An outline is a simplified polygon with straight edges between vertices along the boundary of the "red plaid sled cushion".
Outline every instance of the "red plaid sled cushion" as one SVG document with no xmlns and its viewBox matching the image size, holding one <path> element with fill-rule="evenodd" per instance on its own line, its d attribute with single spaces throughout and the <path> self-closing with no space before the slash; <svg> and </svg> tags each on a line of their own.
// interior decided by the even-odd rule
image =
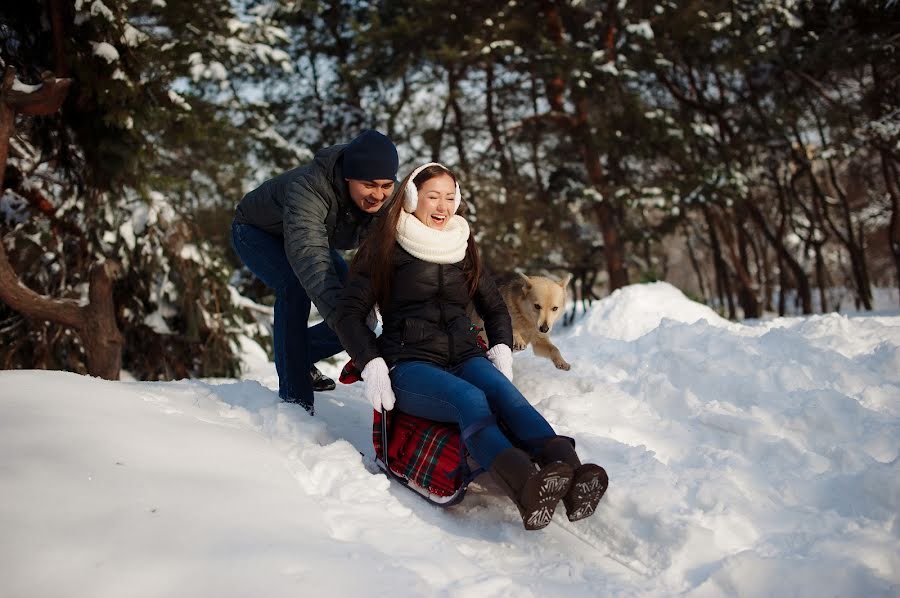
<svg viewBox="0 0 900 598">
<path fill-rule="evenodd" d="M 462 482 L 461 468 L 460 433 L 458 426 L 424 419 L 395 410 L 387 413 L 389 430 L 388 453 L 390 470 L 436 495 L 443 496 L 452 496 L 459 488 Z M 374 410 L 373 441 L 377 457 L 383 461 L 381 441 L 381 413 Z"/>
</svg>

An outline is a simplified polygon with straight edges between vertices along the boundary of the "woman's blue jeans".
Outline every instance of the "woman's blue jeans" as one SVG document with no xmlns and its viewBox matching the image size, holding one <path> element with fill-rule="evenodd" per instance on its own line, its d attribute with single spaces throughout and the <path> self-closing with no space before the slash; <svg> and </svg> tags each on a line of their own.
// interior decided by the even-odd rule
<svg viewBox="0 0 900 598">
<path fill-rule="evenodd" d="M 473 357 L 450 369 L 444 369 L 432 363 L 421 361 L 402 362 L 393 367 L 390 374 L 396 398 L 396 408 L 412 415 L 437 421 L 457 423 L 462 430 L 491 415 L 495 415 L 521 445 L 538 447 L 555 434 L 553 429 L 516 388 L 486 357 Z M 466 445 L 474 459 L 482 466 L 489 469 L 498 454 L 513 445 L 495 422 L 467 438 Z"/>
<path fill-rule="evenodd" d="M 311 304 L 311 300 L 296 276 L 287 258 L 283 244 L 283 238 L 272 235 L 251 225 L 232 223 L 233 247 L 245 265 L 269 287 L 275 291 L 273 343 L 275 364 L 279 380 L 279 396 L 284 400 L 312 406 L 314 398 L 310 369 L 315 362 L 334 355 L 343 350 L 337 335 L 323 322 L 307 328 Z M 346 278 L 348 270 L 346 263 L 336 251 L 331 250 L 331 258 L 339 279 L 343 282 Z"/>
</svg>

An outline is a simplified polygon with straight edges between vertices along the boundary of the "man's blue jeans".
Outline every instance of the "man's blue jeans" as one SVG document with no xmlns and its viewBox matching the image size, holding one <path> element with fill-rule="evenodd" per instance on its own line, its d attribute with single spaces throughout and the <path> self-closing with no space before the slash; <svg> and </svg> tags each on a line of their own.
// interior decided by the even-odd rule
<svg viewBox="0 0 900 598">
<path fill-rule="evenodd" d="M 516 388 L 486 357 L 474 357 L 449 370 L 424 361 L 408 361 L 397 364 L 391 371 L 391 379 L 396 398 L 395 407 L 409 414 L 437 421 L 456 422 L 463 431 L 470 425 L 493 414 L 504 424 L 521 445 L 538 447 L 555 434 L 553 429 Z M 489 469 L 498 454 L 513 445 L 495 422 L 474 434 L 465 442 L 469 452 L 480 465 Z"/>
<path fill-rule="evenodd" d="M 337 336 L 324 321 L 307 329 L 311 300 L 297 278 L 289 263 L 284 249 L 282 237 L 277 237 L 251 225 L 232 223 L 233 247 L 245 265 L 268 286 L 275 291 L 274 323 L 273 340 L 275 362 L 279 380 L 279 395 L 283 400 L 302 403 L 312 407 L 314 399 L 310 368 L 317 361 L 337 354 L 343 349 Z M 348 270 L 346 263 L 336 251 L 331 250 L 331 259 L 342 283 L 346 278 Z"/>
</svg>

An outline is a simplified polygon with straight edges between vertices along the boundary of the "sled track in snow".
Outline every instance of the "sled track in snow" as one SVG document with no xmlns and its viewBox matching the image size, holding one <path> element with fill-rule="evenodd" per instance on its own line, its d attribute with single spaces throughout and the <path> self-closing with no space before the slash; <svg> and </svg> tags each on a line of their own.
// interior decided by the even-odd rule
<svg viewBox="0 0 900 598">
<path fill-rule="evenodd" d="M 618 556 L 610 550 L 602 548 L 584 536 L 576 532 L 569 526 L 555 520 L 551 523 L 553 527 L 563 530 L 601 556 L 612 560 L 638 575 L 647 578 L 651 577 L 652 573 L 645 568 L 642 569 L 635 566 L 634 562 L 628 562 Z"/>
</svg>

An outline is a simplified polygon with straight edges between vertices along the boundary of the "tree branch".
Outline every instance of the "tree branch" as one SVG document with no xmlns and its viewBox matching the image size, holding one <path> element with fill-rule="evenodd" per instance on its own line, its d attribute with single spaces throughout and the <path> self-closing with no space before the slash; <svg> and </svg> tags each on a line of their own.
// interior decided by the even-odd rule
<svg viewBox="0 0 900 598">
<path fill-rule="evenodd" d="M 81 308 L 76 300 L 68 299 L 53 299 L 37 293 L 21 284 L 17 275 L 10 263 L 4 245 L 0 240 L 0 298 L 14 310 L 31 319 L 52 321 L 80 330 L 84 322 L 82 315 Z"/>
</svg>

